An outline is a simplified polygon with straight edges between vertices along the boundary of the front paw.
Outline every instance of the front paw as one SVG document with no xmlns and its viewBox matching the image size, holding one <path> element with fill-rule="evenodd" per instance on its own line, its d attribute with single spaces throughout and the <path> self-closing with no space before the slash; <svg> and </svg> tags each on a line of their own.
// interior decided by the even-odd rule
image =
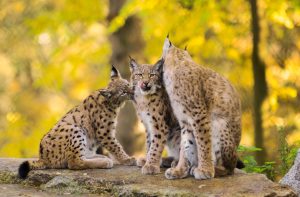
<svg viewBox="0 0 300 197">
<path fill-rule="evenodd" d="M 142 168 L 142 174 L 148 175 L 152 175 L 160 173 L 160 169 L 159 165 L 147 164 L 145 164 Z"/>
<path fill-rule="evenodd" d="M 105 163 L 104 169 L 105 168 L 109 169 L 113 167 L 114 163 L 113 165 L 113 160 L 108 158 L 105 158 L 103 159 Z"/>
<path fill-rule="evenodd" d="M 136 160 L 134 157 L 130 157 L 126 159 L 121 161 L 121 164 L 130 166 L 134 166 L 137 165 L 137 161 Z"/>
<path fill-rule="evenodd" d="M 203 180 L 213 178 L 215 173 L 214 170 L 214 168 L 210 169 L 205 169 L 197 167 L 192 169 L 191 168 L 191 173 L 195 178 L 196 179 Z"/>
<path fill-rule="evenodd" d="M 143 167 L 144 166 L 146 162 L 146 158 L 142 157 L 140 158 L 138 158 L 137 161 L 137 166 L 139 167 Z"/>
<path fill-rule="evenodd" d="M 187 177 L 189 173 L 188 172 L 188 167 L 187 169 L 181 168 L 175 168 L 177 167 L 173 168 L 174 167 L 167 169 L 165 173 L 165 177 L 168 179 L 179 179 Z"/>
</svg>

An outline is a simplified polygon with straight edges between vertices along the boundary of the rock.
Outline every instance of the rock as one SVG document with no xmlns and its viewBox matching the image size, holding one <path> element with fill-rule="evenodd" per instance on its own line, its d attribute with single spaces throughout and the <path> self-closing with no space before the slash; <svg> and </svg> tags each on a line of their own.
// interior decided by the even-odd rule
<svg viewBox="0 0 300 197">
<path fill-rule="evenodd" d="M 299 196 L 300 196 L 300 149 L 298 149 L 297 155 L 293 165 L 286 175 L 280 180 L 280 183 L 284 185 L 287 185 L 294 189 Z"/>
<path fill-rule="evenodd" d="M 36 188 L 30 187 L 25 187 L 21 185 L 15 184 L 0 184 L 0 189 L 1 191 L 0 196 L 15 197 L 13 196 L 37 197 L 43 196 L 44 197 L 49 197 L 54 195 Z"/>
<path fill-rule="evenodd" d="M 57 188 L 55 189 L 69 186 L 74 186 L 76 185 L 77 187 L 77 184 L 74 184 L 74 182 L 71 178 L 60 176 L 56 176 L 44 185 L 45 188 Z"/>
<path fill-rule="evenodd" d="M 63 176 L 56 176 L 53 178 L 45 184 L 39 187 L 45 191 L 48 191 L 54 193 L 62 195 L 63 194 L 69 194 L 78 193 L 85 194 L 89 193 L 89 191 L 83 187 L 80 186 L 77 181 L 73 180 L 74 179 L 69 177 Z"/>
<path fill-rule="evenodd" d="M 20 184 L 20 180 L 15 178 L 18 166 L 24 159 L 0 159 L 0 175 L 12 176 L 7 178 L 9 184 L 6 184 L 5 179 L 0 182 L 0 186 L 5 187 L 11 187 L 15 190 L 20 190 L 44 192 L 46 197 L 49 194 L 57 195 L 80 194 L 83 196 L 95 195 L 108 196 L 223 196 L 227 197 L 236 196 L 253 196 L 257 197 L 264 196 L 283 196 L 296 197 L 296 194 L 288 187 L 273 182 L 267 179 L 265 175 L 257 174 L 238 173 L 232 176 L 225 177 L 208 180 L 196 180 L 192 177 L 179 180 L 167 180 L 164 176 L 164 169 L 161 174 L 152 176 L 148 175 L 142 175 L 140 168 L 132 166 L 123 166 L 117 165 L 110 169 L 96 169 L 72 171 L 73 170 L 45 170 L 31 171 L 28 178 Z M 19 192 L 17 192 L 9 196 L 18 196 Z M 16 185 L 12 185 L 14 180 L 16 181 Z"/>
</svg>

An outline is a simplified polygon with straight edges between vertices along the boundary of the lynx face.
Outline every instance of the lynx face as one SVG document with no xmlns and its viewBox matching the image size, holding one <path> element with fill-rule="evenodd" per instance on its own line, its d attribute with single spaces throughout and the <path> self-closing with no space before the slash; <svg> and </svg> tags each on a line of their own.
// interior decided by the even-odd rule
<svg viewBox="0 0 300 197">
<path fill-rule="evenodd" d="M 119 72 L 116 68 L 112 67 L 111 76 L 111 80 L 106 89 L 104 89 L 100 90 L 101 95 L 102 95 L 107 98 L 110 102 L 111 103 L 117 105 L 123 103 L 124 101 L 133 99 L 133 90 L 128 81 L 122 78 Z"/>
<path fill-rule="evenodd" d="M 163 59 L 159 60 L 156 64 L 153 65 L 145 64 L 140 65 L 133 59 L 130 60 L 131 73 L 132 73 L 131 77 L 132 83 L 135 88 L 138 92 L 139 90 L 142 95 L 150 95 L 156 93 L 157 90 L 161 88 L 162 78 L 162 73 Z"/>
</svg>

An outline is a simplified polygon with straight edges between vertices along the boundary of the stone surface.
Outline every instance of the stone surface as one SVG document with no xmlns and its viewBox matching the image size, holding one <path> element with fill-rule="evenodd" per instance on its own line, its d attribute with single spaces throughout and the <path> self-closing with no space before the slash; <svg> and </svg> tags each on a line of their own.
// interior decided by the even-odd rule
<svg viewBox="0 0 300 197">
<path fill-rule="evenodd" d="M 300 149 L 299 149 L 295 160 L 293 165 L 286 175 L 284 176 L 280 182 L 281 184 L 290 186 L 292 188 L 295 190 L 300 197 Z"/>
<path fill-rule="evenodd" d="M 282 186 L 267 179 L 264 175 L 258 174 L 251 174 L 239 173 L 232 176 L 207 180 L 196 180 L 191 177 L 179 180 L 166 180 L 163 173 L 153 176 L 142 175 L 139 167 L 125 166 L 116 166 L 112 169 L 101 169 L 74 171 L 68 170 L 45 170 L 31 171 L 28 178 L 24 181 L 19 180 L 16 176 L 18 165 L 25 160 L 19 159 L 0 159 L 0 186 L 6 188 L 11 192 L 9 196 L 19 196 L 20 193 L 26 193 L 27 196 L 31 196 L 30 192 L 37 197 L 41 192 L 46 194 L 42 196 L 71 195 L 78 195 L 87 196 L 91 195 L 110 196 L 204 196 L 210 197 L 213 196 L 223 196 L 227 197 L 238 196 L 253 196 L 257 197 L 264 196 L 288 196 L 293 197 L 297 195 L 286 186 Z M 0 196 L 5 196 L 1 191 Z"/>
</svg>

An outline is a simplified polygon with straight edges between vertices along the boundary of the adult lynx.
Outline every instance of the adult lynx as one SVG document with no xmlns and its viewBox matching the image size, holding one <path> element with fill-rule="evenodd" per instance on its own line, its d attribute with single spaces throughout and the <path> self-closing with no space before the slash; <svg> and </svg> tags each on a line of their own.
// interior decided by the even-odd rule
<svg viewBox="0 0 300 197">
<path fill-rule="evenodd" d="M 241 136 L 241 107 L 239 97 L 236 91 L 227 79 L 210 69 L 199 65 L 194 62 L 188 52 L 180 49 L 176 47 L 166 38 L 163 48 L 163 57 L 165 61 L 163 68 L 163 79 L 171 104 L 174 113 L 181 127 L 181 147 L 179 161 L 176 167 L 168 169 L 165 174 L 168 179 L 182 178 L 188 176 L 189 170 L 189 163 L 192 167 L 190 173 L 197 179 L 206 179 L 214 177 L 216 172 L 220 171 L 226 174 L 232 174 L 237 162 L 237 155 L 236 150 L 239 144 Z M 196 159 L 191 160 L 187 157 L 189 148 L 195 141 L 197 148 Z"/>
</svg>

